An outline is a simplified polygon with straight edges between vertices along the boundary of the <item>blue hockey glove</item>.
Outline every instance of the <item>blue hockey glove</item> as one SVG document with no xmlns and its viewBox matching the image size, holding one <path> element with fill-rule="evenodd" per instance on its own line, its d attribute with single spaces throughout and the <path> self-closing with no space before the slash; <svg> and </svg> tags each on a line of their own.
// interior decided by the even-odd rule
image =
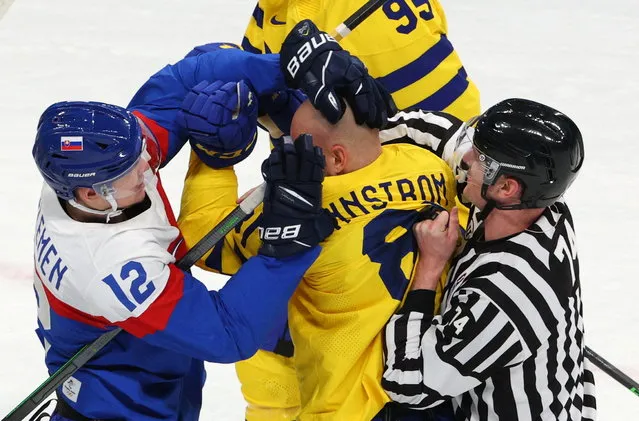
<svg viewBox="0 0 639 421">
<path fill-rule="evenodd" d="M 269 157 L 262 163 L 262 173 L 267 185 L 264 202 L 264 211 L 258 228 L 262 242 L 259 254 L 281 258 L 312 248 L 332 233 L 335 227 L 335 220 L 326 210 L 322 209 L 322 182 L 324 178 L 325 159 L 320 148 L 313 146 L 311 136 L 303 133 L 292 143 L 284 143 L 274 148 Z"/>
<path fill-rule="evenodd" d="M 210 52 L 216 51 L 222 49 L 242 49 L 239 45 L 233 43 L 223 42 L 218 42 L 214 43 L 210 43 L 197 46 L 192 49 L 185 57 L 186 58 L 197 56 Z"/>
<path fill-rule="evenodd" d="M 258 106 L 256 96 L 244 81 L 226 83 L 219 81 L 211 83 L 204 81 L 198 84 L 187 94 L 177 115 L 177 123 L 189 133 L 193 150 L 208 165 L 215 168 L 225 167 L 236 164 L 249 155 L 255 144 L 257 125 L 257 114 Z"/>
<path fill-rule="evenodd" d="M 293 89 L 289 89 L 284 91 L 279 91 L 271 95 L 265 95 L 259 98 L 259 108 L 258 115 L 261 117 L 267 115 L 275 126 L 281 131 L 283 135 L 290 135 L 290 128 L 292 119 L 294 114 L 301 104 L 307 99 L 302 91 Z"/>
<path fill-rule="evenodd" d="M 365 124 L 373 128 L 384 128 L 388 117 L 396 113 L 397 109 L 390 95 L 382 84 L 369 75 L 363 63 L 346 51 L 328 34 L 319 30 L 310 20 L 303 20 L 295 26 L 287 36 L 280 51 L 280 65 L 288 86 L 301 89 L 309 98 L 315 107 L 333 124 L 339 121 L 346 109 L 341 97 L 351 105 L 357 124 Z"/>
</svg>

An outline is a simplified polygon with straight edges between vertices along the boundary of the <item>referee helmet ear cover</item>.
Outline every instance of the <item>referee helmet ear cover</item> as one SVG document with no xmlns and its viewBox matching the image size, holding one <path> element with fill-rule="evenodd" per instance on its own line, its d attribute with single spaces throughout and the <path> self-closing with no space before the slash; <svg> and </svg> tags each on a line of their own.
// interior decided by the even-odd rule
<svg viewBox="0 0 639 421">
<path fill-rule="evenodd" d="M 542 208 L 550 205 L 562 196 L 575 179 L 583 163 L 584 157 L 584 148 L 581 134 L 575 123 L 564 114 L 546 105 L 524 99 L 515 98 L 505 100 L 493 106 L 480 116 L 475 127 L 473 142 L 478 151 L 496 163 L 497 173 L 490 179 L 494 181 L 501 175 L 511 176 L 519 180 L 524 186 L 520 205 L 514 205 L 508 208 Z"/>
</svg>

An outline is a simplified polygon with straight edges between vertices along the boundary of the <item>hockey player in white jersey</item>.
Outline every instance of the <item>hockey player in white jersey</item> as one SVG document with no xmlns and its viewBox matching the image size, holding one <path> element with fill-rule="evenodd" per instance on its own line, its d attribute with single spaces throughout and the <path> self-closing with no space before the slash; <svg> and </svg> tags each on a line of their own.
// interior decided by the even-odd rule
<svg viewBox="0 0 639 421">
<path fill-rule="evenodd" d="M 78 351 L 106 331 L 120 327 L 125 330 L 60 387 L 54 420 L 197 420 L 201 403 L 201 392 L 205 377 L 203 361 L 230 363 L 252 356 L 273 328 L 284 323 L 287 303 L 302 276 L 319 254 L 319 242 L 334 229 L 331 221 L 321 209 L 321 185 L 324 163 L 320 149 L 313 147 L 309 136 L 302 136 L 294 143 L 275 148 L 262 167 L 267 184 L 264 212 L 269 214 L 263 227 L 299 224 L 298 235 L 264 241 L 259 255 L 248 260 L 220 291 L 210 291 L 189 273 L 178 269 L 173 263 L 183 254 L 182 239 L 156 171 L 168 158 L 158 138 L 163 130 L 142 114 L 111 105 L 89 102 L 64 102 L 50 105 L 39 121 L 33 154 L 44 180 L 34 239 L 35 288 L 38 302 L 38 335 L 45 349 L 48 369 L 52 373 Z M 293 201 L 280 201 L 274 195 L 281 187 L 292 193 Z"/>
</svg>

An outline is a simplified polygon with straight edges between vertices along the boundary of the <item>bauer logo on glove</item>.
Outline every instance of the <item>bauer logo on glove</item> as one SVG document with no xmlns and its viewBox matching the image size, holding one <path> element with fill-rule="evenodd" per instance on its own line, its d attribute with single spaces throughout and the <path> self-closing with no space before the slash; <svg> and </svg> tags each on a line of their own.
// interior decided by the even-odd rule
<svg viewBox="0 0 639 421">
<path fill-rule="evenodd" d="M 336 39 L 325 33 L 319 33 L 314 36 L 308 41 L 303 44 L 297 51 L 295 56 L 290 59 L 286 66 L 288 72 L 291 78 L 295 78 L 301 64 L 305 62 L 312 52 L 327 42 L 337 43 Z M 305 24 L 307 35 L 310 30 L 307 24 Z"/>
<path fill-rule="evenodd" d="M 396 108 L 390 95 L 383 85 L 370 76 L 364 64 L 341 47 L 334 38 L 319 29 L 308 19 L 297 24 L 286 37 L 280 51 L 280 66 L 288 87 L 303 90 L 315 108 L 319 110 L 330 123 L 335 124 L 342 118 L 347 102 L 352 108 L 357 124 L 365 124 L 372 128 L 384 128 L 389 116 L 395 115 Z"/>
</svg>

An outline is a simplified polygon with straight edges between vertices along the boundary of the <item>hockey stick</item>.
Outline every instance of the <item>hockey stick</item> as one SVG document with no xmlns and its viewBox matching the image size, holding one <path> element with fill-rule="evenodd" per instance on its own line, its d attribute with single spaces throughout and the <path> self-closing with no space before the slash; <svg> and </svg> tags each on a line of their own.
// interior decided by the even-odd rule
<svg viewBox="0 0 639 421">
<path fill-rule="evenodd" d="M 628 376 L 592 350 L 586 346 L 585 349 L 585 355 L 592 363 L 639 397 L 639 383 Z"/>
<path fill-rule="evenodd" d="M 342 23 L 341 23 L 329 34 L 337 41 L 339 41 L 345 37 L 374 12 L 385 3 L 389 0 L 369 0 Z"/>
<path fill-rule="evenodd" d="M 91 343 L 82 348 L 61 367 L 7 415 L 1 421 L 19 421 L 23 419 L 29 414 L 70 377 L 122 331 L 120 327 L 103 334 Z M 183 270 L 187 270 L 210 249 L 241 222 L 263 201 L 266 186 L 264 182 L 253 191 L 226 217 L 208 233 L 177 262 L 176 266 Z"/>
<path fill-rule="evenodd" d="M 39 405 L 71 376 L 116 336 L 123 329 L 117 328 L 104 334 L 88 345 L 79 350 L 76 354 L 9 413 L 1 421 L 21 421 Z M 237 207 L 192 248 L 176 265 L 183 270 L 189 268 L 259 205 L 263 201 L 266 185 L 265 182 L 244 199 L 241 204 Z M 338 41 L 346 36 L 388 0 L 370 0 L 342 23 L 337 26 L 331 35 Z"/>
</svg>

